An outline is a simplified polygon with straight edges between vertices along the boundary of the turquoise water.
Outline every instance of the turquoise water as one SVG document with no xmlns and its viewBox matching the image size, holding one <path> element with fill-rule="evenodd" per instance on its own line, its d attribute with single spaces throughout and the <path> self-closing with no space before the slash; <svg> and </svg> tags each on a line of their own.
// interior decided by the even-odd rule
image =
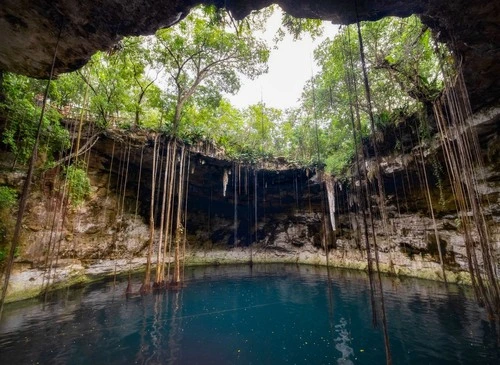
<svg viewBox="0 0 500 365">
<path fill-rule="evenodd" d="M 0 325 L 0 364 L 291 364 L 385 364 L 385 353 L 381 326 L 373 327 L 367 277 L 361 272 L 330 270 L 308 266 L 255 265 L 196 268 L 186 270 L 187 286 L 180 291 L 129 298 L 124 297 L 126 282 L 104 283 L 57 293 L 48 303 L 26 302 L 8 305 Z M 439 283 L 410 279 L 402 280 L 385 278 L 383 283 L 385 295 L 391 350 L 394 364 L 499 364 L 500 352 L 496 330 L 485 319 L 485 315 L 475 304 L 469 292 L 454 286 L 447 289 Z M 135 282 L 136 289 L 140 286 L 138 278 Z"/>
</svg>

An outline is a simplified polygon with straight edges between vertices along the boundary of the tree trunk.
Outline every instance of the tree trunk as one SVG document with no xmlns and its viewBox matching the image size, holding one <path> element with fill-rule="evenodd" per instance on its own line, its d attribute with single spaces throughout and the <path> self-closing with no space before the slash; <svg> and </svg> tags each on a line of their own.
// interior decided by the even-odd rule
<svg viewBox="0 0 500 365">
<path fill-rule="evenodd" d="M 175 111 L 174 117 L 172 123 L 172 135 L 175 137 L 177 137 L 178 133 L 181 116 L 182 105 L 184 105 L 182 103 L 178 102 L 176 106 Z"/>
</svg>

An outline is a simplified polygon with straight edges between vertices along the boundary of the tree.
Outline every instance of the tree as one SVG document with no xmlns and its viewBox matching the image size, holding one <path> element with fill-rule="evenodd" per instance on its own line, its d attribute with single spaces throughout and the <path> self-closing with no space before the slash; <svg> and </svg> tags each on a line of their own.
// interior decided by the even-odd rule
<svg viewBox="0 0 500 365">
<path fill-rule="evenodd" d="M 151 95 L 150 101 L 153 101 L 153 104 L 157 104 L 160 91 L 158 87 L 154 84 L 158 78 L 162 68 L 155 68 L 151 50 L 151 38 L 137 37 L 128 37 L 123 40 L 123 49 L 118 53 L 122 63 L 121 67 L 129 70 L 134 82 L 129 90 L 129 93 L 133 99 L 131 103 L 134 114 L 134 126 L 137 127 L 141 125 L 141 114 L 143 110 L 143 102 Z"/>
<path fill-rule="evenodd" d="M 438 77 L 439 71 L 439 64 L 428 29 L 423 26 L 417 17 L 403 18 L 385 18 L 377 22 L 366 22 L 362 24 L 362 34 L 366 44 L 365 53 L 372 96 L 372 105 L 376 129 L 383 129 L 411 116 L 438 95 L 443 86 Z M 362 131 L 357 135 L 363 137 L 368 135 L 368 106 L 364 97 L 358 40 L 356 36 L 356 29 L 351 26 L 343 28 L 336 37 L 324 41 L 315 51 L 315 59 L 321 68 L 320 72 L 308 82 L 304 88 L 300 109 L 295 114 L 299 119 L 294 128 L 304 129 L 300 142 L 306 151 L 311 151 L 312 136 L 305 120 L 313 118 L 314 123 L 309 122 L 309 126 L 318 125 L 317 144 L 321 150 L 328 171 L 338 174 L 344 172 L 351 162 L 355 152 L 352 130 L 350 109 L 356 88 Z M 351 74 L 349 85 L 346 77 L 347 73 Z"/>
<path fill-rule="evenodd" d="M 430 29 L 421 23 L 418 17 L 413 16 L 403 19 L 387 18 L 382 21 L 383 33 L 375 37 L 384 41 L 377 43 L 378 47 L 371 49 L 373 68 L 385 71 L 400 87 L 408 96 L 424 104 L 428 104 L 435 100 L 443 88 L 443 82 L 440 77 L 439 58 L 435 52 Z M 366 43 L 370 42 L 373 26 L 369 22 L 365 27 L 365 33 L 369 37 Z"/>
<path fill-rule="evenodd" d="M 131 109 L 132 99 L 129 94 L 130 88 L 134 84 L 133 77 L 133 70 L 125 65 L 118 54 L 107 54 L 99 52 L 94 55 L 89 63 L 83 68 L 76 72 L 90 89 L 91 96 L 89 99 L 89 105 L 91 113 L 97 116 L 97 125 L 101 127 L 107 127 L 115 119 L 125 112 Z M 81 107 L 87 107 L 82 104 Z"/>
<path fill-rule="evenodd" d="M 253 37 L 250 32 L 245 31 L 238 34 L 226 29 L 226 25 L 208 20 L 201 16 L 199 12 L 194 11 L 176 26 L 158 31 L 156 35 L 154 49 L 156 60 L 156 67 L 162 67 L 171 84 L 167 86 L 174 96 L 171 131 L 174 136 L 178 133 L 185 105 L 199 91 L 202 86 L 207 90 L 215 90 L 234 93 L 240 88 L 239 73 L 253 78 L 267 71 L 267 61 L 269 52 L 264 43 Z"/>
<path fill-rule="evenodd" d="M 321 19 L 317 19 L 297 18 L 284 12 L 282 12 L 281 27 L 279 28 L 275 37 L 275 41 L 280 41 L 284 38 L 286 33 L 291 34 L 294 40 L 298 40 L 302 38 L 303 35 L 307 33 L 313 38 L 319 37 L 323 34 L 322 21 Z"/>
<path fill-rule="evenodd" d="M 0 104 L 0 111 L 7 120 L 7 124 L 2 137 L 2 141 L 14 154 L 17 162 L 23 164 L 27 163 L 30 157 L 35 143 L 41 109 L 38 102 L 42 94 L 43 86 L 40 81 L 23 76 L 8 73 L 4 75 L 3 86 L 5 97 L 4 103 Z M 61 117 L 58 111 L 52 108 L 47 108 L 42 121 L 39 150 L 39 164 L 52 163 L 59 153 L 69 147 L 69 133 L 60 123 Z"/>
<path fill-rule="evenodd" d="M 271 153 L 275 151 L 274 146 L 274 141 L 278 136 L 278 127 L 281 117 L 281 110 L 275 109 L 277 108 L 268 107 L 263 103 L 257 103 L 259 104 L 251 105 L 243 111 L 245 123 L 245 146 L 255 151 L 259 150 L 262 153 Z"/>
</svg>

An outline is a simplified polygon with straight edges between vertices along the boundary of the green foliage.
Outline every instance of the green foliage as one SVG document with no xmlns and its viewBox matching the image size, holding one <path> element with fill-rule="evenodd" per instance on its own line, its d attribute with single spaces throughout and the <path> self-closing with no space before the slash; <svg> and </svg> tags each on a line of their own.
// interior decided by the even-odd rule
<svg viewBox="0 0 500 365">
<path fill-rule="evenodd" d="M 167 91 L 174 97 L 171 101 L 174 111 L 172 118 L 172 132 L 177 135 L 180 131 L 186 106 L 190 103 L 205 103 L 219 99 L 218 92 L 236 93 L 240 86 L 239 75 L 244 75 L 252 79 L 267 71 L 267 61 L 270 53 L 265 44 L 257 39 L 248 31 L 236 33 L 226 28 L 226 22 L 215 22 L 202 16 L 199 11 L 194 11 L 176 26 L 158 31 L 152 47 L 157 68 L 163 69 L 169 80 Z M 228 16 L 225 12 L 219 16 Z"/>
<path fill-rule="evenodd" d="M 5 261 L 8 257 L 10 250 L 10 246 L 6 245 L 8 246 L 1 247 L 0 250 L 0 267 L 4 265 Z M 20 257 L 20 252 L 21 250 L 19 246 L 17 246 L 14 253 L 14 258 L 16 258 Z"/>
<path fill-rule="evenodd" d="M 3 265 L 4 262 L 7 258 L 9 254 L 10 247 L 9 246 L 5 246 L 1 248 L 0 249 L 0 266 Z M 14 253 L 14 258 L 18 258 L 20 255 L 20 249 L 18 245 Z"/>
<path fill-rule="evenodd" d="M 77 71 L 76 76 L 80 77 L 82 82 L 89 88 L 90 97 L 88 101 L 88 107 L 93 115 L 97 117 L 96 124 L 102 128 L 110 127 L 116 125 L 123 118 L 123 114 L 129 110 L 130 98 L 128 92 L 133 81 L 130 70 L 123 66 L 121 60 L 116 54 L 109 55 L 99 52 L 92 56 L 91 61 L 81 70 Z"/>
<path fill-rule="evenodd" d="M 275 138 L 279 138 L 279 128 L 281 116 L 281 111 L 274 108 L 266 107 L 264 103 L 258 103 L 260 104 L 251 105 L 243 111 L 243 117 L 245 121 L 245 126 L 244 133 L 245 137 L 243 145 L 248 148 L 262 152 L 266 151 L 269 153 L 277 152 L 274 144 Z"/>
<path fill-rule="evenodd" d="M 8 237 L 10 229 L 11 229 L 13 220 L 11 210 L 17 202 L 17 194 L 16 190 L 7 186 L 0 186 L 0 266 L 8 254 L 9 247 L 8 242 Z"/>
<path fill-rule="evenodd" d="M 71 165 L 66 168 L 64 172 L 66 177 L 66 187 L 68 191 L 69 200 L 74 207 L 81 205 L 90 194 L 91 188 L 90 181 L 88 177 L 84 166 L 81 164 L 79 165 Z"/>
<path fill-rule="evenodd" d="M 294 124 L 293 129 L 301 129 L 299 144 L 301 153 L 311 156 L 314 148 L 320 148 L 322 160 L 326 162 L 326 169 L 335 174 L 342 174 L 353 161 L 355 145 L 353 137 L 352 124 L 357 117 L 353 110 L 357 100 L 361 129 L 358 133 L 358 146 L 362 138 L 370 135 L 368 115 L 362 76 L 356 25 L 343 28 L 339 34 L 332 39 L 325 40 L 315 51 L 315 58 L 321 68 L 319 74 L 312 78 L 304 88 L 300 111 L 295 112 L 298 119 Z M 414 16 L 405 19 L 388 17 L 376 22 L 364 22 L 361 27 L 365 50 L 376 132 L 384 131 L 388 126 L 396 124 L 425 109 L 427 104 L 433 101 L 443 87 L 438 58 L 434 51 L 434 46 L 429 30 L 423 26 L 418 17 Z M 313 130 L 318 128 L 318 134 Z"/>
<path fill-rule="evenodd" d="M 313 39 L 322 35 L 323 33 L 322 20 L 318 19 L 298 18 L 284 12 L 282 12 L 281 27 L 279 28 L 275 37 L 275 41 L 278 42 L 284 39 L 285 35 L 288 34 L 292 35 L 294 40 L 300 40 L 305 34 L 309 34 Z"/>
<path fill-rule="evenodd" d="M 3 212 L 8 210 L 12 208 L 16 202 L 17 198 L 17 194 L 16 190 L 7 186 L 0 186 L 0 212 Z"/>
<path fill-rule="evenodd" d="M 326 158 L 326 162 L 325 171 L 330 174 L 334 176 L 341 176 L 345 174 L 347 166 L 352 162 L 352 157 L 348 150 L 344 152 L 346 153 L 341 153 L 341 152 L 330 155 Z"/>
<path fill-rule="evenodd" d="M 423 25 L 417 16 L 412 16 L 403 19 L 392 17 L 385 18 L 377 22 L 364 23 L 363 29 L 372 68 L 376 70 L 382 70 L 386 72 L 380 74 L 381 80 L 387 79 L 387 75 L 393 80 L 392 85 L 396 84 L 402 93 L 419 102 L 431 102 L 438 96 L 444 85 L 439 64 L 439 58 L 435 51 L 435 46 L 431 36 L 431 31 Z"/>
<path fill-rule="evenodd" d="M 36 137 L 41 110 L 41 101 L 44 86 L 41 81 L 28 78 L 23 76 L 7 73 L 4 77 L 4 82 L 3 86 L 6 98 L 4 103 L 0 105 L 1 112 L 7 117 L 7 125 L 2 137 L 2 142 L 10 148 L 20 163 L 26 163 L 31 156 Z M 69 147 L 69 133 L 60 123 L 61 116 L 56 109 L 47 106 L 42 123 L 39 147 L 39 157 L 49 164 L 56 158 L 57 154 Z"/>
<path fill-rule="evenodd" d="M 355 156 L 355 149 L 370 133 L 368 115 L 359 57 L 359 47 L 356 26 L 344 27 L 338 35 L 323 42 L 313 53 L 320 70 L 304 87 L 299 107 L 284 111 L 274 109 L 260 103 L 239 111 L 222 97 L 222 92 L 235 93 L 239 88 L 242 74 L 252 79 L 267 71 L 269 49 L 251 31 L 262 26 L 275 7 L 269 7 L 240 22 L 232 18 L 225 10 L 210 6 L 197 9 L 173 27 L 159 30 L 155 36 L 125 38 L 113 52 L 95 54 L 87 65 L 77 72 L 61 76 L 50 85 L 51 104 L 63 109 L 68 106 L 87 109 L 100 128 L 119 127 L 132 131 L 138 128 L 152 128 L 192 143 L 202 140 L 214 142 L 225 149 L 229 156 L 248 161 L 277 156 L 305 165 L 325 166 L 327 171 L 338 176 L 346 173 Z M 437 97 L 443 85 L 436 48 L 443 57 L 445 69 L 449 61 L 444 47 L 433 43 L 430 31 L 415 16 L 407 18 L 386 18 L 379 21 L 362 23 L 362 28 L 377 134 L 423 110 Z M 22 163 L 28 160 L 33 145 L 39 108 L 34 103 L 35 97 L 43 92 L 44 82 L 5 74 L 6 101 L 1 107 L 9 121 L 2 139 L 13 151 Z M 60 117 L 55 109 L 49 109 L 44 120 L 41 149 L 49 163 L 58 152 L 68 147 L 68 136 L 59 123 Z M 298 19 L 284 13 L 277 40 L 289 32 L 296 39 L 307 33 L 313 37 L 320 35 L 322 31 L 320 20 Z M 82 167 L 71 166 L 66 171 L 73 204 L 80 204 L 90 191 L 90 185 Z M 353 136 L 353 118 L 357 125 L 357 115 L 352 108 L 358 106 L 360 129 L 355 143 Z M 429 131 L 422 127 L 419 135 L 427 139 Z"/>
</svg>

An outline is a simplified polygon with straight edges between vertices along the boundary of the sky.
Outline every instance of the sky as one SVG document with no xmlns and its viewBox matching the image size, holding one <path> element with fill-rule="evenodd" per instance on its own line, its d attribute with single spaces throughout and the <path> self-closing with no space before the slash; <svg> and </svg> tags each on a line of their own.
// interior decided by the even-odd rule
<svg viewBox="0 0 500 365">
<path fill-rule="evenodd" d="M 242 85 L 237 95 L 225 95 L 236 108 L 244 108 L 250 105 L 258 103 L 262 100 L 267 106 L 282 109 L 297 106 L 305 82 L 315 73 L 319 70 L 313 59 L 313 50 L 327 37 L 333 37 L 338 31 L 338 26 L 327 22 L 323 23 L 324 31 L 322 36 L 312 40 L 308 34 L 304 35 L 301 40 L 294 41 L 292 36 L 288 34 L 278 45 L 278 49 L 274 49 L 273 39 L 279 27 L 281 19 L 281 12 L 276 10 L 269 20 L 265 32 L 257 35 L 267 42 L 271 50 L 268 64 L 270 69 L 267 74 L 262 75 L 254 80 L 250 80 L 242 76 L 241 81 Z"/>
</svg>

